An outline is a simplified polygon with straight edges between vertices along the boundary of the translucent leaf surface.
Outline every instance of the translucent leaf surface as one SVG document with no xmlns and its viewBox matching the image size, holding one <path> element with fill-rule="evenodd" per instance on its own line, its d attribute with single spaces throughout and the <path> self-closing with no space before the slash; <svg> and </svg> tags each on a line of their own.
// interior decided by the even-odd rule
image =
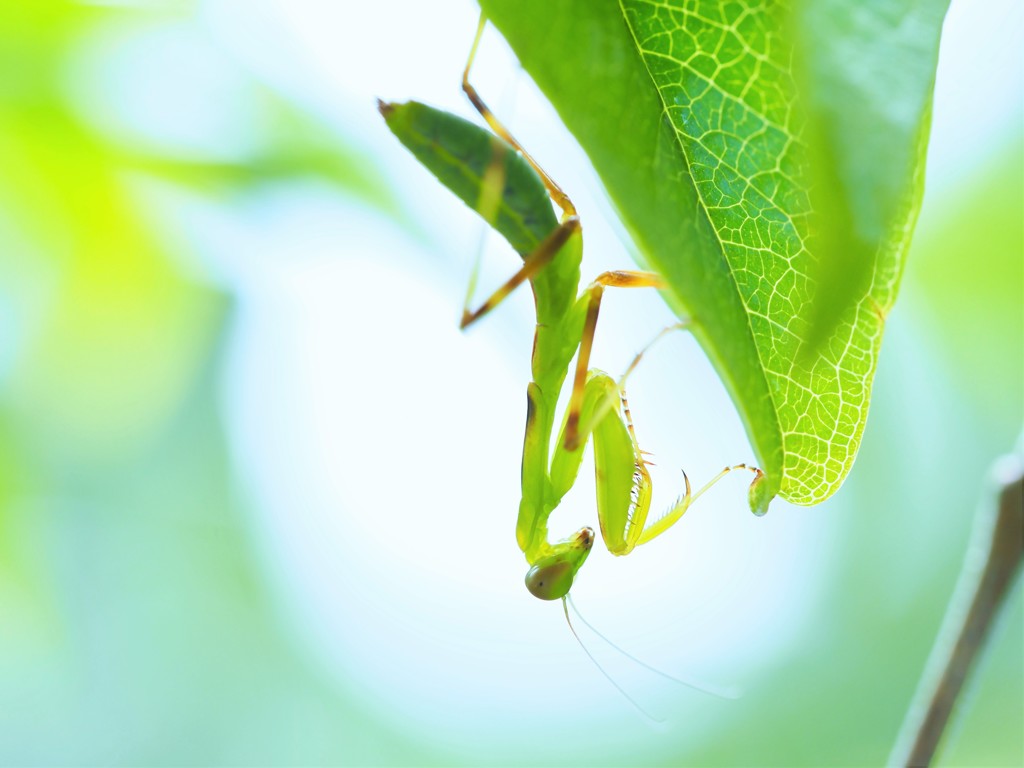
<svg viewBox="0 0 1024 768">
<path fill-rule="evenodd" d="M 671 287 L 663 296 L 677 313 L 694 321 L 694 332 L 730 390 L 768 479 L 765 492 L 801 504 L 818 503 L 836 490 L 850 469 L 863 432 L 885 316 L 894 301 L 904 253 L 920 199 L 922 157 L 944 0 L 933 0 L 909 11 L 900 4 L 807 3 L 798 5 L 634 0 L 580 0 L 552 6 L 535 0 L 482 0 L 482 6 L 588 154 L 639 250 L 638 259 L 665 275 Z M 863 127 L 865 146 L 889 147 L 880 157 L 866 157 L 851 130 Z M 818 283 L 832 300 L 827 311 L 814 302 Z M 853 51 L 844 70 L 841 50 Z"/>
</svg>

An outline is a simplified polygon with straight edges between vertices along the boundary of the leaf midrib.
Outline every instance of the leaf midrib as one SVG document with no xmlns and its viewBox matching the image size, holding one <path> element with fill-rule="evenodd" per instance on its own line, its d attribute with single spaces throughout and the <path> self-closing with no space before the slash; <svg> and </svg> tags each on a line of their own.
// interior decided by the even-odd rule
<svg viewBox="0 0 1024 768">
<path fill-rule="evenodd" d="M 785 453 L 784 438 L 778 416 L 778 403 L 767 376 L 767 371 L 761 351 L 756 342 L 749 309 L 736 281 L 733 270 L 726 255 L 725 244 L 709 213 L 708 204 L 698 184 L 692 183 L 692 174 L 688 174 L 691 164 L 683 146 L 682 138 L 669 113 L 669 109 L 649 67 L 642 48 L 630 23 L 620 0 L 619 5 L 624 24 L 633 42 L 642 64 L 662 106 L 663 116 L 669 120 L 673 135 L 696 195 L 701 204 L 701 208 L 718 243 L 720 256 L 725 265 L 729 280 L 744 311 L 744 321 L 750 344 L 754 349 L 758 362 L 758 374 L 762 380 L 771 402 L 772 418 L 782 455 L 780 486 L 785 479 Z M 672 59 L 684 66 L 677 59 Z"/>
</svg>

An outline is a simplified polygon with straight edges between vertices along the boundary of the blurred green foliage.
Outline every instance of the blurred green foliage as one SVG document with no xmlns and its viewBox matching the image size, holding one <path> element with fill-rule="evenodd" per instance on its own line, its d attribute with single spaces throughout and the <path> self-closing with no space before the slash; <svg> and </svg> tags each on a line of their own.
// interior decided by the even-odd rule
<svg viewBox="0 0 1024 768">
<path fill-rule="evenodd" d="M 472 751 L 443 732 L 428 735 L 389 715 L 387 693 L 326 671 L 295 637 L 226 442 L 221 385 L 232 299 L 194 267 L 188 239 L 167 236 L 176 211 L 143 192 L 147 182 L 159 183 L 227 208 L 260 188 L 317 177 L 362 205 L 403 217 L 378 172 L 340 132 L 244 71 L 245 97 L 263 117 L 240 154 L 173 151 L 111 135 L 84 111 L 71 72 L 84 39 L 113 30 L 125 40 L 165 25 L 195 25 L 189 6 L 166 6 L 159 11 L 54 2 L 0 3 L 0 295 L 0 764 L 504 764 L 509 745 L 527 743 L 538 765 L 568 752 L 565 744 L 532 743 L 515 722 L 504 724 L 507 740 Z M 904 299 L 894 316 L 859 463 L 844 492 L 815 512 L 835 518 L 836 563 L 813 585 L 813 612 L 796 650 L 773 659 L 774 671 L 737 702 L 708 701 L 698 718 L 600 752 L 589 746 L 588 733 L 566 732 L 577 764 L 702 764 L 878 764 L 885 759 L 926 659 L 959 569 L 972 515 L 989 462 L 1015 441 L 1022 421 L 1024 319 L 1021 315 L 1023 137 L 1017 136 L 971 179 L 925 207 L 907 273 Z M 1019 765 L 1024 761 L 1021 591 L 1019 585 L 962 704 L 941 764 Z M 510 694 L 483 680 L 465 695 L 475 702 Z M 609 689 L 608 704 L 624 720 L 632 716 Z M 702 746 L 693 745 L 698 729 L 715 734 Z M 507 664 L 516 665 L 515 643 L 506 644 Z"/>
<path fill-rule="evenodd" d="M 114 31 L 125 40 L 163 26 L 192 24 L 191 10 L 183 4 L 158 10 L 43 2 L 0 3 L 0 255 L 2 342 L 0 377 L 0 762 L 6 764 L 181 764 L 350 761 L 418 762 L 398 731 L 371 719 L 319 679 L 287 639 L 266 590 L 226 453 L 217 398 L 227 296 L 192 275 L 164 231 L 168 215 L 138 191 L 139 178 L 157 178 L 229 205 L 236 195 L 306 176 L 320 178 L 382 209 L 398 214 L 388 190 L 333 129 L 251 77 L 243 80 L 264 124 L 250 157 L 204 157 L 156 150 L 108 135 L 78 109 L 72 92 L 75 51 L 92 33 Z"/>
<path fill-rule="evenodd" d="M 976 412 L 979 428 L 1005 447 L 1013 443 L 1024 421 L 1024 402 L 1021 385 L 1024 380 L 1024 295 L 1024 229 L 1021 225 L 1024 195 L 1024 136 L 1017 134 L 997 153 L 940 208 L 929 214 L 929 226 L 915 244 L 916 257 L 908 264 L 908 273 L 920 284 L 925 321 L 942 344 L 942 355 L 947 374 Z"/>
</svg>

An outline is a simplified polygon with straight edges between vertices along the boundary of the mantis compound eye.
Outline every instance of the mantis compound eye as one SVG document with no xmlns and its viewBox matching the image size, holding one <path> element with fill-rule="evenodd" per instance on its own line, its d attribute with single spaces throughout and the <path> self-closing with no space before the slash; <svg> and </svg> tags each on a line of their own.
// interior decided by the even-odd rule
<svg viewBox="0 0 1024 768">
<path fill-rule="evenodd" d="M 525 582 L 528 589 L 535 597 L 544 600 L 554 600 L 562 598 L 568 594 L 577 572 L 589 553 L 595 536 L 591 528 L 583 528 L 569 539 L 556 545 L 552 554 L 538 560 L 527 572 Z"/>
<path fill-rule="evenodd" d="M 528 590 L 536 597 L 543 600 L 555 600 L 564 597 L 570 590 L 576 572 L 569 561 L 535 565 L 528 571 L 525 580 Z"/>
</svg>

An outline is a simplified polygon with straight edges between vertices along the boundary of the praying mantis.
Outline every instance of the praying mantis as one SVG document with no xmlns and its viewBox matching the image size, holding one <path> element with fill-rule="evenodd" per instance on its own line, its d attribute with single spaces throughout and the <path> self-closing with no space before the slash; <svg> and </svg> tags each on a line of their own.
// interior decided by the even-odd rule
<svg viewBox="0 0 1024 768">
<path fill-rule="evenodd" d="M 474 311 L 468 295 L 460 326 L 466 328 L 496 307 L 521 284 L 528 281 L 534 294 L 536 317 L 521 473 L 521 497 L 516 528 L 517 542 L 530 566 L 525 579 L 528 590 L 542 600 L 565 600 L 595 541 L 594 530 L 585 526 L 563 540 L 549 541 L 548 518 L 577 480 L 587 440 L 592 440 L 596 482 L 597 513 L 603 541 L 612 554 L 622 556 L 662 534 L 677 522 L 696 499 L 729 472 L 741 469 L 752 471 L 751 498 L 764 476 L 761 470 L 743 464 L 727 467 L 694 494 L 684 471 L 685 492 L 661 515 L 648 523 L 652 486 L 644 451 L 639 446 L 624 389 L 625 379 L 645 353 L 641 350 L 619 382 L 589 364 L 604 288 L 666 288 L 663 279 L 654 272 L 629 270 L 603 272 L 579 292 L 582 254 L 582 227 L 573 202 L 505 128 L 470 84 L 470 73 L 487 20 L 482 15 L 462 78 L 462 89 L 491 130 L 418 102 L 377 104 L 389 128 L 430 172 L 505 239 L 523 259 L 522 267 Z M 566 414 L 553 443 L 557 402 L 575 355 L 577 359 Z M 556 219 L 554 205 L 562 212 Z"/>
</svg>

